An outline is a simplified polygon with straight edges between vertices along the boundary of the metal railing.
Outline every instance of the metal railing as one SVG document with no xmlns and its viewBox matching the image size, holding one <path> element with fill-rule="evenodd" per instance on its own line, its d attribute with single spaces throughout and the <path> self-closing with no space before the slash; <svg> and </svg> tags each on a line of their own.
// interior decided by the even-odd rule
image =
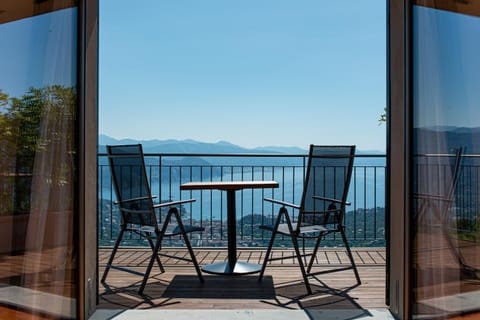
<svg viewBox="0 0 480 320">
<path fill-rule="evenodd" d="M 427 213 L 421 216 L 426 216 L 427 222 L 421 220 L 418 224 L 429 223 L 433 226 L 438 226 L 439 222 L 447 228 L 450 236 L 476 242 L 480 241 L 479 231 L 480 227 L 480 154 L 463 154 L 457 161 L 454 154 L 417 154 L 414 163 L 416 182 L 413 187 L 420 197 L 414 212 L 418 219 L 420 210 Z"/>
<path fill-rule="evenodd" d="M 273 180 L 279 182 L 279 189 L 248 189 L 237 192 L 237 246 L 265 246 L 270 236 L 269 232 L 258 229 L 259 224 L 271 222 L 279 209 L 270 203 L 263 201 L 265 196 L 294 203 L 300 203 L 308 155 L 298 154 L 155 154 L 147 153 L 145 157 L 147 173 L 150 182 L 152 193 L 156 195 L 159 202 L 192 198 L 196 198 L 195 202 L 182 207 L 181 212 L 185 223 L 200 225 L 206 229 L 203 233 L 194 235 L 192 241 L 195 246 L 226 246 L 227 238 L 226 215 L 226 193 L 216 190 L 180 191 L 180 184 L 192 181 L 218 181 Z M 356 155 L 348 199 L 352 204 L 345 215 L 346 235 L 353 246 L 385 246 L 384 210 L 385 196 L 385 155 Z M 99 154 L 98 163 L 98 189 L 99 245 L 111 245 L 116 237 L 120 219 L 118 211 L 113 204 L 115 200 L 111 178 L 105 154 Z M 133 237 L 125 241 L 126 245 L 144 245 L 143 241 Z M 329 237 L 323 244 L 333 246 L 342 242 Z M 171 245 L 179 245 L 180 241 L 173 240 Z M 281 238 L 277 244 L 283 245 Z"/>
</svg>

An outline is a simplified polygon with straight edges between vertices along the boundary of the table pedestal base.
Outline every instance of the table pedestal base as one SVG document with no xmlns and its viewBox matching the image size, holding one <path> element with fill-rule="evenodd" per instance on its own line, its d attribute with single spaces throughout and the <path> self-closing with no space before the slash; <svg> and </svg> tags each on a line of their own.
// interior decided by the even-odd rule
<svg viewBox="0 0 480 320">
<path fill-rule="evenodd" d="M 216 263 L 208 265 L 202 266 L 202 271 L 213 274 L 230 275 L 240 275 L 256 273 L 261 271 L 261 265 L 237 261 L 232 271 L 231 267 L 229 262 Z"/>
</svg>

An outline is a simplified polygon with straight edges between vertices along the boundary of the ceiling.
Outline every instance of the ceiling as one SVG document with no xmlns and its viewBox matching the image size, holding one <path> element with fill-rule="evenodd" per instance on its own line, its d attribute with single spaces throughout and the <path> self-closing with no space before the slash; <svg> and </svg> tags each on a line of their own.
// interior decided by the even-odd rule
<svg viewBox="0 0 480 320">
<path fill-rule="evenodd" d="M 0 0 L 0 24 L 22 19 L 50 12 L 75 6 L 77 5 L 77 0 Z"/>
<path fill-rule="evenodd" d="M 464 14 L 476 16 L 480 16 L 480 1 L 476 0 L 414 0 L 414 4 L 434 8 L 444 10 L 451 11 Z"/>
</svg>

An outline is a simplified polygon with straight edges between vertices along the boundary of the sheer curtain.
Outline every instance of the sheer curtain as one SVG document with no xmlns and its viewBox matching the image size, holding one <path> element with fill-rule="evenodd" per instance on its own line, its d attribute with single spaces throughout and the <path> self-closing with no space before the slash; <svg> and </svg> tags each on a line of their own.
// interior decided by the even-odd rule
<svg viewBox="0 0 480 320">
<path fill-rule="evenodd" d="M 76 254 L 74 240 L 76 184 L 75 178 L 76 170 L 75 122 L 76 106 L 76 12 L 73 8 L 51 13 L 45 24 L 51 32 L 45 35 L 43 49 L 46 60 L 42 66 L 43 77 L 42 81 L 45 85 L 38 89 L 32 90 L 39 111 L 38 132 L 36 139 L 32 172 L 29 216 L 25 242 L 24 283 L 27 288 L 37 291 L 29 297 L 29 302 L 33 312 L 45 312 L 45 304 L 48 304 L 48 312 L 60 318 L 74 318 L 76 313 L 75 306 L 75 284 Z"/>
<path fill-rule="evenodd" d="M 468 10 L 472 15 L 456 12 L 458 6 L 452 1 L 432 2 L 415 1 L 413 8 L 413 52 L 412 56 L 413 68 L 414 171 L 414 198 L 416 206 L 413 211 L 414 230 L 413 255 L 413 318 L 436 318 L 445 319 L 466 312 L 478 312 L 480 308 L 480 257 L 478 229 L 480 218 L 479 165 L 480 146 L 477 142 L 479 138 L 480 116 L 478 105 L 480 98 L 480 61 L 478 57 L 480 50 L 479 34 L 480 26 L 480 10 Z M 454 156 L 458 149 L 462 150 L 461 158 Z M 455 160 L 459 160 L 459 168 L 455 169 Z M 466 3 L 464 8 L 475 6 Z"/>
</svg>

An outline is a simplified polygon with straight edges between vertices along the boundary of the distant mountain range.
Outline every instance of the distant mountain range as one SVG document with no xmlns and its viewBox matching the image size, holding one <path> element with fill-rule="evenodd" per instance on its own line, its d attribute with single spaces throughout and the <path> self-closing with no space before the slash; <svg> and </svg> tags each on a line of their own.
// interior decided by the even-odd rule
<svg viewBox="0 0 480 320">
<path fill-rule="evenodd" d="M 433 127 L 423 127 L 414 129 L 414 138 L 417 142 L 416 150 L 420 153 L 451 153 L 456 148 L 460 147 L 464 148 L 464 154 L 480 154 L 480 127 L 466 127 L 444 126 L 435 126 Z"/>
<path fill-rule="evenodd" d="M 137 140 L 128 138 L 126 139 L 116 139 L 103 134 L 99 135 L 99 152 L 106 152 L 105 145 L 134 144 L 141 143 L 145 153 L 178 153 L 201 154 L 250 154 L 260 153 L 267 154 L 304 154 L 308 153 L 308 146 L 304 149 L 298 147 L 278 146 L 269 146 L 253 148 L 245 148 L 225 141 L 221 141 L 214 143 L 201 142 L 189 139 L 187 140 Z M 378 151 L 357 151 L 357 153 L 383 154 L 386 152 Z"/>
</svg>

